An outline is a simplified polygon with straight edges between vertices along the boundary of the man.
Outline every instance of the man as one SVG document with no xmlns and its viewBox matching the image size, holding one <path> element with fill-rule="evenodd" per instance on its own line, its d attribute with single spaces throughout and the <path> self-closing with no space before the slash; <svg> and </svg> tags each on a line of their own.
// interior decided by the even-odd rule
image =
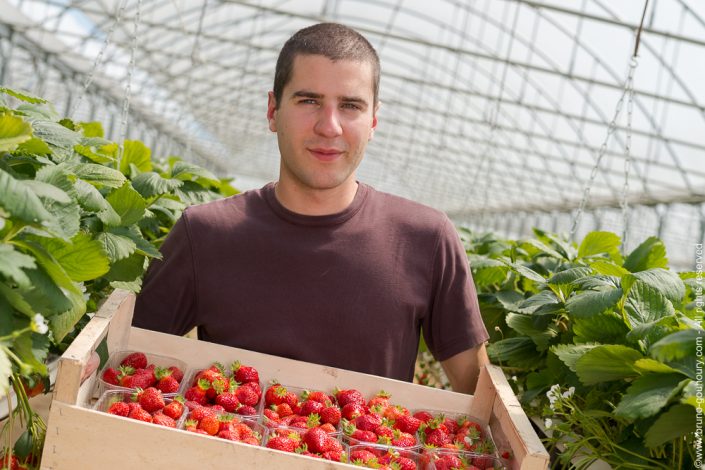
<svg viewBox="0 0 705 470">
<path fill-rule="evenodd" d="M 152 262 L 137 302 L 133 325 L 180 335 L 197 326 L 200 339 L 291 358 L 411 381 L 422 326 L 430 350 L 442 363 L 456 392 L 473 392 L 480 364 L 486 360 L 484 342 L 488 338 L 479 310 L 465 255 L 456 231 L 444 213 L 379 191 L 355 180 L 355 172 L 377 125 L 379 70 L 377 53 L 363 36 L 344 25 L 326 23 L 304 28 L 286 42 L 277 61 L 273 91 L 269 93 L 267 116 L 270 130 L 276 133 L 281 156 L 279 181 L 240 195 L 187 209 L 163 245 L 164 260 Z"/>
</svg>

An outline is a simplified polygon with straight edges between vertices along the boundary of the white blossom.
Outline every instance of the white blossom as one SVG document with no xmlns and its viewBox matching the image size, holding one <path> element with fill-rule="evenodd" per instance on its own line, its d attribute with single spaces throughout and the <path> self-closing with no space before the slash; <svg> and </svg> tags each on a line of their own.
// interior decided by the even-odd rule
<svg viewBox="0 0 705 470">
<path fill-rule="evenodd" d="M 40 313 L 36 313 L 32 319 L 31 324 L 31 330 L 40 334 L 46 334 L 49 330 L 48 325 L 44 317 Z"/>
<path fill-rule="evenodd" d="M 575 387 L 571 386 L 567 391 L 562 394 L 562 397 L 565 398 L 569 398 L 573 395 L 575 391 Z"/>
<path fill-rule="evenodd" d="M 552 427 L 553 423 L 551 419 L 550 418 L 546 418 L 544 424 L 546 429 L 548 429 Z"/>
</svg>

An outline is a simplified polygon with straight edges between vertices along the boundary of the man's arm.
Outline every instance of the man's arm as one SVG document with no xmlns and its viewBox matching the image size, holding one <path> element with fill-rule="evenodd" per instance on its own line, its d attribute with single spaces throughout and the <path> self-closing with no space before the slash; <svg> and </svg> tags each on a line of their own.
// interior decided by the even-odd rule
<svg viewBox="0 0 705 470">
<path fill-rule="evenodd" d="M 489 363 L 489 359 L 486 350 L 485 343 L 481 344 L 457 354 L 441 362 L 441 364 L 450 382 L 452 389 L 456 392 L 471 394 L 474 393 L 477 383 L 480 368 L 484 365 Z"/>
</svg>

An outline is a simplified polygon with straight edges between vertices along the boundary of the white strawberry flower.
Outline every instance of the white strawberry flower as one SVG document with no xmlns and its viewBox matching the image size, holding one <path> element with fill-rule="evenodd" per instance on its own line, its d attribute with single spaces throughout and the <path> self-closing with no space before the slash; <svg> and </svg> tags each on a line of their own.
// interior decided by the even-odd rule
<svg viewBox="0 0 705 470">
<path fill-rule="evenodd" d="M 40 334 L 46 334 L 49 330 L 48 325 L 44 317 L 39 312 L 33 316 L 30 327 L 31 327 L 32 331 L 36 332 Z"/>
</svg>

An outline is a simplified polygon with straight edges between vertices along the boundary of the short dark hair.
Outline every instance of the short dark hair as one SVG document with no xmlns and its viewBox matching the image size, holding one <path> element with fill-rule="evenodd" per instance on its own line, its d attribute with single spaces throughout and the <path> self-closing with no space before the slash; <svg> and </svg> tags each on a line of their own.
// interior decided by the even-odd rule
<svg viewBox="0 0 705 470">
<path fill-rule="evenodd" d="M 342 60 L 348 60 L 371 63 L 373 70 L 373 87 L 374 105 L 378 102 L 380 71 L 379 58 L 376 51 L 366 38 L 352 28 L 336 23 L 320 23 L 302 29 L 295 33 L 284 45 L 281 50 L 276 64 L 273 90 L 277 109 L 281 102 L 283 89 L 291 79 L 294 60 L 297 55 L 322 55 L 333 61 Z"/>
</svg>

